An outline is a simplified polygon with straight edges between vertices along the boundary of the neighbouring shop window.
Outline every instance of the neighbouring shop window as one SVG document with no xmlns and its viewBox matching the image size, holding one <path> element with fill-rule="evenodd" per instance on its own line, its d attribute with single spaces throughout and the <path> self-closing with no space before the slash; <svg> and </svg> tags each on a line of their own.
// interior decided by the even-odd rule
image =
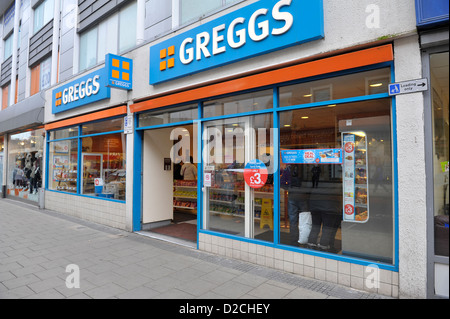
<svg viewBox="0 0 450 319">
<path fill-rule="evenodd" d="M 449 97 L 449 90 L 448 86 L 449 74 L 449 52 L 444 52 L 430 55 L 431 82 L 432 96 L 432 109 L 433 143 L 434 195 L 434 226 L 435 248 L 435 254 L 442 256 L 449 256 Z"/>
<path fill-rule="evenodd" d="M 273 114 L 260 115 L 207 122 L 204 125 L 203 139 L 204 145 L 203 155 L 205 180 L 211 181 L 205 184 L 207 205 L 205 212 L 205 220 L 204 229 L 250 238 L 273 242 L 274 213 L 273 180 L 274 169 L 273 164 L 273 153 L 274 133 L 272 128 Z M 266 172 L 257 176 L 246 176 L 246 164 L 257 160 Z M 257 185 L 249 186 L 248 180 L 253 180 Z"/>
<path fill-rule="evenodd" d="M 35 8 L 34 13 L 34 34 L 38 31 L 49 22 L 53 19 L 54 11 L 54 1 L 56 0 L 44 0 L 39 6 Z"/>
<path fill-rule="evenodd" d="M 326 79 L 286 86 L 280 88 L 280 106 L 289 106 L 328 101 L 346 98 L 376 94 L 388 92 L 388 86 L 390 79 L 390 68 L 384 68 L 363 72 L 357 73 Z"/>
<path fill-rule="evenodd" d="M 393 165 L 392 157 L 391 106 L 390 99 L 376 100 L 300 109 L 280 113 L 280 187 L 280 240 L 282 244 L 389 263 L 394 261 L 394 252 Z"/>
<path fill-rule="evenodd" d="M 183 24 L 190 21 L 194 20 L 214 11 L 226 5 L 240 1 L 241 0 L 211 0 L 207 1 L 199 0 L 179 0 L 180 14 L 180 23 Z"/>
<path fill-rule="evenodd" d="M 139 114 L 138 121 L 140 127 L 154 126 L 179 122 L 192 121 L 198 119 L 198 104 L 190 104 L 192 105 L 183 106 L 160 111 L 155 111 Z"/>
<path fill-rule="evenodd" d="M 81 72 L 82 71 L 104 61 L 105 55 L 109 53 L 114 54 L 120 54 L 136 45 L 136 24 L 137 6 L 135 1 L 134 1 L 106 19 L 102 21 L 94 27 L 82 33 L 80 37 L 80 62 L 79 67 Z"/>
<path fill-rule="evenodd" d="M 38 129 L 9 136 L 8 143 L 8 164 L 7 187 L 7 194 L 11 196 L 17 197 L 36 202 L 38 202 L 38 191 L 42 186 L 43 162 L 43 150 L 45 135 L 44 129 Z"/>
<path fill-rule="evenodd" d="M 123 132 L 123 118 L 118 118 L 94 122 L 50 132 L 49 152 L 49 165 L 50 169 L 49 176 L 49 189 L 53 190 L 117 200 L 125 200 L 126 174 L 126 149 L 125 136 Z"/>
<path fill-rule="evenodd" d="M 266 90 L 262 91 L 250 93 L 215 100 L 205 101 L 203 110 L 205 118 L 249 112 L 269 109 L 273 107 L 273 90 Z"/>
</svg>

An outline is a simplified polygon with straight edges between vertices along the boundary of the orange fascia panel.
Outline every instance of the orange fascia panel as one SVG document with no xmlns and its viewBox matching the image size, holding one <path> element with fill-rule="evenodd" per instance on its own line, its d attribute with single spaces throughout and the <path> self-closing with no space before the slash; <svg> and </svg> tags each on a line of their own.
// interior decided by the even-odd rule
<svg viewBox="0 0 450 319">
<path fill-rule="evenodd" d="M 45 125 L 45 130 L 49 131 L 50 130 L 77 125 L 107 118 L 127 114 L 127 106 L 126 105 L 118 107 L 84 115 L 77 117 L 48 124 Z"/>
<path fill-rule="evenodd" d="M 168 95 L 136 103 L 130 106 L 130 111 L 134 113 L 166 106 L 178 104 L 220 95 L 232 93 L 285 82 L 324 74 L 356 68 L 384 62 L 392 61 L 394 58 L 392 45 L 388 44 L 381 46 L 353 52 L 296 65 L 262 73 L 194 89 Z"/>
</svg>

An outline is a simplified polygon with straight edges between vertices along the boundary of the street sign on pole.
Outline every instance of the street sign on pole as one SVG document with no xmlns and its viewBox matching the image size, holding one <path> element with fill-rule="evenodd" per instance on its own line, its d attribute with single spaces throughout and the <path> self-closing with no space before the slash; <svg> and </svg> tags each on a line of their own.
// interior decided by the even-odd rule
<svg viewBox="0 0 450 319">
<path fill-rule="evenodd" d="M 416 92 L 427 91 L 428 89 L 428 81 L 425 77 L 424 79 L 420 79 L 389 84 L 389 94 L 390 96 L 402 94 L 412 93 Z"/>
</svg>

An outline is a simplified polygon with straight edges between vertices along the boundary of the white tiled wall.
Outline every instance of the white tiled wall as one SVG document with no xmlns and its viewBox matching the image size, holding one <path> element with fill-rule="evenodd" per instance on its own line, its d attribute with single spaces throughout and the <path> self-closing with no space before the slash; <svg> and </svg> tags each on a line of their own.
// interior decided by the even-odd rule
<svg viewBox="0 0 450 319">
<path fill-rule="evenodd" d="M 398 279 L 398 273 L 386 270 L 380 269 L 378 273 L 378 277 L 377 286 L 372 279 L 374 272 L 364 266 L 325 258 L 321 257 L 284 250 L 216 236 L 201 233 L 199 236 L 199 249 L 208 252 L 252 263 L 319 280 L 330 282 L 360 290 L 366 291 L 396 298 L 399 298 Z"/>
<path fill-rule="evenodd" d="M 76 217 L 85 220 L 120 229 L 126 230 L 126 205 L 127 204 L 93 198 L 85 197 L 81 197 L 73 195 L 47 191 L 45 195 L 45 208 L 51 210 L 64 214 Z"/>
</svg>

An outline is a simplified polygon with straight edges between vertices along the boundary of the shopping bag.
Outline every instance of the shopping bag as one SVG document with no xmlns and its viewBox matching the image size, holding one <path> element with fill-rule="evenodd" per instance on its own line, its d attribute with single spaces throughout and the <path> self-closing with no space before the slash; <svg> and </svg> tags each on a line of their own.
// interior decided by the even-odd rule
<svg viewBox="0 0 450 319">
<path fill-rule="evenodd" d="M 299 214 L 299 238 L 298 242 L 301 244 L 305 244 L 308 243 L 308 239 L 311 231 L 312 225 L 312 219 L 311 212 L 303 212 Z"/>
</svg>

